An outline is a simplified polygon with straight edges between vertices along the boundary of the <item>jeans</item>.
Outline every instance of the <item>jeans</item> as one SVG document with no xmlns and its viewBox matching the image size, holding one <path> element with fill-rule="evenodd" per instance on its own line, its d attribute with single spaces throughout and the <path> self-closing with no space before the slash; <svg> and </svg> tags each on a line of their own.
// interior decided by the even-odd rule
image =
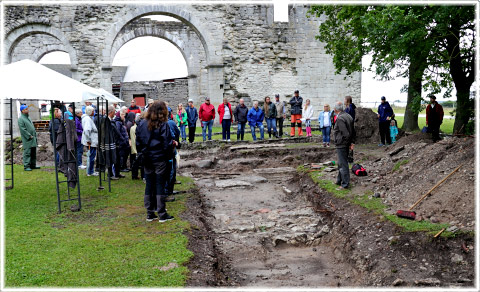
<svg viewBox="0 0 480 292">
<path fill-rule="evenodd" d="M 167 196 L 173 194 L 174 186 L 176 179 L 176 169 L 177 165 L 176 164 L 176 158 L 174 157 L 173 159 L 168 161 L 167 164 L 167 170 L 168 174 L 166 175 L 165 190 L 165 195 Z"/>
<path fill-rule="evenodd" d="M 154 215 L 155 212 L 157 212 L 159 217 L 166 215 L 165 204 L 165 198 L 166 196 L 164 192 L 165 188 L 165 183 L 168 176 L 167 162 L 160 162 L 153 165 L 145 166 L 145 178 L 146 182 L 144 198 L 144 205 L 147 210 L 147 215 Z"/>
<path fill-rule="evenodd" d="M 349 185 L 350 178 L 349 171 L 349 165 L 347 161 L 348 156 L 349 152 L 349 148 L 345 147 L 343 148 L 337 148 L 338 164 L 339 174 L 338 172 L 336 183 L 337 185 L 341 185 L 342 187 L 347 188 Z"/>
<path fill-rule="evenodd" d="M 225 140 L 230 140 L 231 121 L 230 119 L 229 119 L 223 119 L 222 122 L 222 139 Z"/>
<path fill-rule="evenodd" d="M 330 143 L 330 138 L 331 126 L 329 126 L 321 128 L 322 132 L 323 140 L 324 143 Z"/>
<path fill-rule="evenodd" d="M 263 140 L 264 138 L 264 129 L 263 124 L 259 123 L 258 122 L 255 126 L 251 125 L 250 124 L 251 130 L 251 132 L 253 141 L 254 141 L 258 140 L 256 139 L 255 128 L 257 128 L 258 127 L 260 131 L 260 140 Z"/>
<path fill-rule="evenodd" d="M 386 120 L 388 121 L 380 122 L 379 121 L 379 126 L 381 141 L 382 144 L 391 144 L 390 133 L 390 128 L 389 130 L 390 125 L 390 121 Z"/>
<path fill-rule="evenodd" d="M 244 139 L 244 135 L 246 122 L 238 122 L 237 129 L 237 140 L 242 140 Z"/>
<path fill-rule="evenodd" d="M 96 147 L 91 147 L 90 148 L 89 166 L 88 168 L 86 173 L 90 175 L 94 173 L 94 165 L 96 154 Z"/>
<path fill-rule="evenodd" d="M 184 124 L 179 126 L 182 140 L 183 141 L 187 139 L 186 130 L 186 125 Z"/>
<path fill-rule="evenodd" d="M 196 127 L 194 126 L 192 127 L 188 127 L 189 135 L 189 142 L 192 143 L 193 143 L 195 139 L 195 135 Z"/>
<path fill-rule="evenodd" d="M 267 131 L 269 135 L 274 134 L 276 137 L 277 133 L 276 122 L 276 118 L 268 118 L 266 119 L 267 125 Z M 273 128 L 273 132 L 272 130 Z"/>
<path fill-rule="evenodd" d="M 208 128 L 208 140 L 211 140 L 212 130 L 213 122 L 215 121 L 211 120 L 209 121 L 202 121 L 202 131 L 203 141 L 206 141 L 206 136 L 207 126 Z"/>
<path fill-rule="evenodd" d="M 84 145 L 80 142 L 76 142 L 77 161 L 77 166 L 83 165 L 82 164 L 82 158 Z"/>
</svg>

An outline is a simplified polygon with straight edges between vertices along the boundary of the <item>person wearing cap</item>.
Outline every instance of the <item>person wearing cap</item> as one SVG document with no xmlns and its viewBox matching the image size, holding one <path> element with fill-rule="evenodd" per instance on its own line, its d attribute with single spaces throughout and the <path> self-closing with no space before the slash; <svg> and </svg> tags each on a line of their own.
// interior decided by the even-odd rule
<svg viewBox="0 0 480 292">
<path fill-rule="evenodd" d="M 235 120 L 238 124 L 237 129 L 237 141 L 240 140 L 244 140 L 245 125 L 247 121 L 248 108 L 244 103 L 244 99 L 240 99 L 239 101 L 239 105 L 235 107 L 234 114 Z"/>
<path fill-rule="evenodd" d="M 68 107 L 67 111 L 64 112 L 64 120 L 70 119 L 68 120 L 73 120 L 74 115 L 73 114 L 73 104 L 70 104 Z"/>
<path fill-rule="evenodd" d="M 230 142 L 230 132 L 231 124 L 233 120 L 233 112 L 231 106 L 232 105 L 228 102 L 227 98 L 223 98 L 223 103 L 218 106 L 219 121 L 222 126 L 222 140 Z"/>
<path fill-rule="evenodd" d="M 21 115 L 18 119 L 18 124 L 21 136 L 22 142 L 24 171 L 32 171 L 32 169 L 40 169 L 36 165 L 36 158 L 37 136 L 36 131 L 32 121 L 29 116 L 29 111 L 27 105 L 22 104 L 20 107 Z"/>
<path fill-rule="evenodd" d="M 189 138 L 188 138 L 190 143 L 193 143 L 195 139 L 196 124 L 198 119 L 198 114 L 197 110 L 194 106 L 193 101 L 193 99 L 189 99 L 187 108 L 185 110 L 187 114 L 188 132 Z"/>
<path fill-rule="evenodd" d="M 275 105 L 277 112 L 276 123 L 278 131 L 279 137 L 282 137 L 283 135 L 283 124 L 284 120 L 286 117 L 286 110 L 285 103 L 282 101 L 280 101 L 280 96 L 279 94 L 275 94 Z"/>
<path fill-rule="evenodd" d="M 154 100 L 150 98 L 149 98 L 147 102 L 147 104 L 144 108 L 144 111 L 147 111 L 149 107 L 153 104 Z"/>
<path fill-rule="evenodd" d="M 211 138 L 212 132 L 212 128 L 215 117 L 215 107 L 211 104 L 210 103 L 210 99 L 209 97 L 205 97 L 205 101 L 200 107 L 199 114 L 199 118 L 202 124 L 202 129 L 203 141 L 206 141 L 206 136 L 207 126 L 208 128 L 208 139 L 209 141 L 213 138 Z"/>
<path fill-rule="evenodd" d="M 85 101 L 85 105 L 82 106 L 82 113 L 85 114 L 86 114 L 86 107 L 89 106 L 93 107 L 95 111 L 96 111 L 97 108 L 96 107 L 93 103 L 89 101 Z M 96 115 L 96 112 L 95 113 L 94 111 L 94 115 Z"/>
<path fill-rule="evenodd" d="M 432 134 L 432 138 L 433 142 L 437 142 L 440 138 L 439 133 L 441 123 L 442 125 L 444 114 L 443 107 L 437 102 L 436 101 L 436 96 L 432 94 L 429 95 L 430 101 L 430 102 L 426 109 L 426 124 L 429 130 Z"/>
<path fill-rule="evenodd" d="M 299 96 L 299 91 L 295 89 L 294 95 L 289 102 L 291 106 L 291 131 L 290 136 L 293 137 L 295 136 L 295 124 L 297 124 L 298 128 L 298 136 L 303 136 L 302 125 L 301 119 L 302 117 L 302 108 L 303 98 Z"/>
<path fill-rule="evenodd" d="M 136 101 L 137 100 L 133 99 L 132 98 L 131 105 L 127 110 L 127 114 L 131 112 L 135 113 L 136 114 L 140 114 L 141 112 L 140 108 L 136 105 Z"/>
<path fill-rule="evenodd" d="M 378 107 L 377 118 L 378 116 L 379 122 L 379 128 L 381 140 L 381 143 L 377 146 L 384 146 L 388 144 L 389 145 L 391 144 L 390 131 L 389 126 L 390 128 L 390 121 L 394 116 L 393 110 L 389 104 L 384 96 L 382 96 L 381 99 L 381 103 Z"/>
</svg>

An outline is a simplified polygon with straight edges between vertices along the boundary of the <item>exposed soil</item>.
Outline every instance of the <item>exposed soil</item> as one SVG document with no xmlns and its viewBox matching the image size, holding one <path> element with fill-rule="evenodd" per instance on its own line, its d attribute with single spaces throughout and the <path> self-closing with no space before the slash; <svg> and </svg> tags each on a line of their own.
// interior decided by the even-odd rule
<svg viewBox="0 0 480 292">
<path fill-rule="evenodd" d="M 474 238 L 472 233 L 460 233 L 454 238 L 435 238 L 424 232 L 409 233 L 384 218 L 323 191 L 306 175 L 300 175 L 295 171 L 298 165 L 336 160 L 335 148 L 324 148 L 314 144 L 292 144 L 289 139 L 262 148 L 265 143 L 233 144 L 220 147 L 181 151 L 180 175 L 194 177 L 199 193 L 191 199 L 187 218 L 193 222 L 190 245 L 196 255 L 189 267 L 193 271 L 188 282 L 190 286 L 300 287 L 377 286 L 385 287 L 401 286 L 472 287 L 474 278 Z M 366 177 L 352 177 L 353 194 L 378 193 L 393 212 L 400 208 L 405 209 L 459 164 L 466 162 L 464 166 L 415 209 L 418 219 L 449 223 L 464 231 L 473 230 L 474 214 L 473 199 L 473 171 L 474 140 L 452 138 L 433 144 L 428 137 L 419 134 L 406 136 L 390 147 L 380 148 L 370 144 L 358 146 L 355 151 L 355 160 L 365 166 L 370 175 Z M 337 171 L 325 174 L 325 178 L 334 181 Z M 393 172 L 396 162 L 409 160 Z M 388 155 L 402 146 L 406 148 L 396 154 Z"/>
</svg>

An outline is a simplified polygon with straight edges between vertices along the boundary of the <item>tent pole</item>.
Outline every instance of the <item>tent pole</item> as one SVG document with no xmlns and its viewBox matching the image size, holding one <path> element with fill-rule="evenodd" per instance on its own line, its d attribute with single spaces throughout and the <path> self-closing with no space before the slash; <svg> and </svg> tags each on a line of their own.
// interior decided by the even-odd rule
<svg viewBox="0 0 480 292">
<path fill-rule="evenodd" d="M 14 159 L 13 136 L 13 100 L 11 97 L 10 102 L 10 121 L 9 125 L 10 125 L 9 129 L 10 133 L 10 144 L 11 162 L 11 187 L 13 190 L 14 184 Z"/>
<path fill-rule="evenodd" d="M 101 124 L 100 101 L 99 103 L 101 97 L 97 96 L 97 104 L 98 108 L 97 113 L 97 123 L 96 123 L 98 134 L 98 144 L 97 151 L 96 156 L 97 154 L 96 160 L 99 161 L 99 155 L 101 155 L 101 143 L 102 139 Z M 102 185 L 102 168 L 100 167 L 98 167 L 99 171 L 99 187 L 96 189 L 99 190 L 99 191 L 104 189 L 104 187 Z"/>
<path fill-rule="evenodd" d="M 76 145 L 75 146 L 75 172 L 77 180 L 77 186 L 78 204 L 78 211 L 81 210 L 81 203 L 80 184 L 79 171 L 78 166 L 79 168 L 78 161 L 78 153 Z M 76 122 L 76 118 L 75 103 L 74 101 L 72 104 L 73 105 L 72 109 L 73 113 L 73 121 Z M 75 141 L 75 143 L 78 138 L 78 135 L 77 138 Z"/>
<path fill-rule="evenodd" d="M 108 183 L 109 187 L 109 192 L 111 192 L 111 182 L 110 173 L 109 175 L 107 170 Z M 107 116 L 104 118 L 109 119 L 108 114 L 108 100 L 106 100 L 106 112 Z M 112 176 L 113 174 L 113 167 L 112 169 Z"/>
<path fill-rule="evenodd" d="M 51 119 L 50 124 L 51 122 L 51 128 L 53 143 L 54 160 L 55 168 L 56 188 L 57 193 L 58 209 L 58 213 L 61 213 L 61 203 L 59 186 L 58 171 L 57 153 L 56 148 L 56 134 L 54 128 L 55 111 L 54 110 L 54 103 L 55 102 L 51 101 L 51 113 L 52 111 Z"/>
</svg>

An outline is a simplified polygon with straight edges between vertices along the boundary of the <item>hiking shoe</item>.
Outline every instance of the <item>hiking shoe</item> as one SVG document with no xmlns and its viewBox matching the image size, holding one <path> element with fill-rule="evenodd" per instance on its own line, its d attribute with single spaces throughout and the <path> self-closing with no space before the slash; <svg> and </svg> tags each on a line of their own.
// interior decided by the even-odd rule
<svg viewBox="0 0 480 292">
<path fill-rule="evenodd" d="M 85 169 L 88 168 L 84 165 L 79 165 L 79 168 L 81 169 Z"/>
<path fill-rule="evenodd" d="M 381 143 L 377 145 L 380 147 L 385 146 L 383 143 Z"/>
<path fill-rule="evenodd" d="M 165 215 L 159 218 L 159 223 L 161 223 L 175 219 L 174 218 L 174 216 L 172 216 L 167 213 Z"/>
<path fill-rule="evenodd" d="M 117 177 L 110 177 L 110 180 L 119 180 L 119 178 Z"/>
<path fill-rule="evenodd" d="M 229 139 L 227 139 L 227 142 L 231 142 L 231 140 Z"/>
<path fill-rule="evenodd" d="M 346 190 L 349 188 L 347 187 L 345 188 L 341 186 L 340 186 L 335 189 L 338 191 Z"/>
<path fill-rule="evenodd" d="M 158 216 L 154 214 L 152 215 L 147 215 L 146 221 L 149 222 L 151 222 L 159 218 L 158 217 Z"/>
<path fill-rule="evenodd" d="M 173 196 L 167 196 L 167 199 L 166 197 L 165 202 L 174 202 L 175 201 L 175 197 Z"/>
<path fill-rule="evenodd" d="M 24 171 L 32 171 L 32 169 L 30 168 L 24 168 Z"/>
<path fill-rule="evenodd" d="M 99 173 L 97 172 L 93 172 L 95 173 L 89 174 L 87 172 L 87 176 L 99 176 Z"/>
</svg>

